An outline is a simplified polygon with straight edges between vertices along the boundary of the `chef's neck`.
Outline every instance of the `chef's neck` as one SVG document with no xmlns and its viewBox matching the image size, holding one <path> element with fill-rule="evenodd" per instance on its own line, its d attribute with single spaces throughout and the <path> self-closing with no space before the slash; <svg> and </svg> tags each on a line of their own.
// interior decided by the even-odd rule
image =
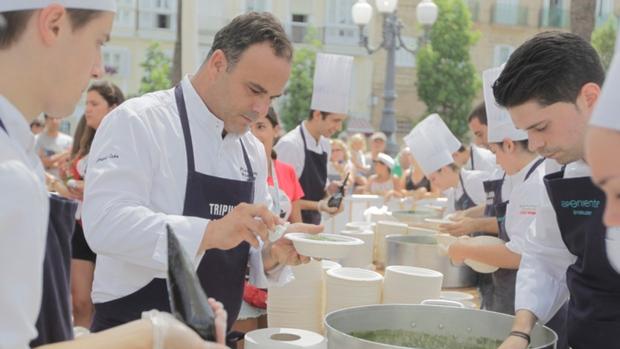
<svg viewBox="0 0 620 349">
<path fill-rule="evenodd" d="M 36 84 L 40 81 L 40 77 L 36 77 L 32 72 L 18 68 L 25 66 L 19 63 L 19 58 L 14 57 L 11 53 L 0 51 L 0 76 L 3 76 L 0 80 L 0 94 L 5 98 L 16 108 L 17 108 L 29 124 L 42 112 L 44 103 L 41 97 L 42 88 Z"/>
<path fill-rule="evenodd" d="M 319 142 L 321 135 L 319 128 L 319 125 L 314 121 L 315 119 L 311 120 L 307 120 L 303 121 L 305 127 L 316 142 L 317 143 Z"/>
</svg>

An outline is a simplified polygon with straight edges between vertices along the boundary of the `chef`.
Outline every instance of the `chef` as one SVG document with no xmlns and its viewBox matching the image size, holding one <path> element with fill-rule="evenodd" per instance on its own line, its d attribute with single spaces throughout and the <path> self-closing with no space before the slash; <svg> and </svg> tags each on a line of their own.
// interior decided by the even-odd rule
<svg viewBox="0 0 620 349">
<path fill-rule="evenodd" d="M 342 124 L 347 117 L 349 102 L 349 94 L 353 61 L 353 57 L 340 55 L 318 53 L 316 60 L 311 108 L 308 119 L 282 137 L 275 147 L 277 153 L 280 160 L 293 166 L 298 176 L 305 195 L 300 201 L 303 222 L 316 224 L 320 224 L 322 212 L 332 215 L 340 212 L 343 207 L 328 207 L 326 195 L 327 181 L 327 166 L 330 156 L 331 149 L 329 138 L 342 129 Z M 336 190 L 331 188 L 332 193 Z"/>
<path fill-rule="evenodd" d="M 585 129 L 598 99 L 604 78 L 604 72 L 597 53 L 590 44 L 578 36 L 570 33 L 546 32 L 537 35 L 520 46 L 512 55 L 494 85 L 494 95 L 499 105 L 507 108 L 516 126 L 528 132 L 530 148 L 565 165 L 562 171 L 545 176 L 544 180 L 547 191 L 543 192 L 535 223 L 525 242 L 517 278 L 515 302 L 516 316 L 511 333 L 501 348 L 527 348 L 530 333 L 536 321 L 547 322 L 569 298 L 567 321 L 568 345 L 574 349 L 615 347 L 617 343 L 617 332 L 620 327 L 620 277 L 606 257 L 605 242 L 606 231 L 603 221 L 604 194 L 592 182 L 589 166 L 583 161 Z"/>
<path fill-rule="evenodd" d="M 616 42 L 616 53 L 611 64 L 606 81 L 592 118 L 586 140 L 586 160 L 591 167 L 593 180 L 605 194 L 607 199 L 603 221 L 607 227 L 606 241 L 605 239 L 607 258 L 616 272 L 620 273 L 620 205 L 619 201 L 620 185 L 620 157 L 610 149 L 620 149 L 620 118 L 618 114 L 618 101 L 617 94 L 620 87 L 620 57 L 617 53 L 620 49 L 620 35 Z"/>
<path fill-rule="evenodd" d="M 228 313 L 229 328 L 236 319 L 240 309 L 247 266 L 250 266 L 250 283 L 265 289 L 269 283 L 283 284 L 292 278 L 291 269 L 284 266 L 308 261 L 298 255 L 289 240 L 282 237 L 273 244 L 267 239 L 268 231 L 274 231 L 278 218 L 265 206 L 271 201 L 267 186 L 267 162 L 264 147 L 249 131 L 250 124 L 260 115 L 266 114 L 272 99 L 280 95 L 289 76 L 293 49 L 280 23 L 272 14 L 251 12 L 237 17 L 216 33 L 210 53 L 194 76 L 186 76 L 176 87 L 129 100 L 111 112 L 103 121 L 92 144 L 87 172 L 83 217 L 86 239 L 98 256 L 92 296 L 96 312 L 91 330 L 99 331 L 136 319 L 146 309 L 169 310 L 166 282 L 166 224 L 170 225 L 177 234 L 184 249 L 194 256 L 198 275 L 206 294 L 222 302 Z M 290 229 L 314 232 L 322 230 L 320 226 L 289 225 Z"/>
<path fill-rule="evenodd" d="M 22 348 L 73 338 L 68 287 L 69 237 L 66 222 L 71 222 L 74 205 L 47 193 L 45 188 L 42 165 L 34 150 L 34 139 L 27 124 L 42 112 L 60 115 L 69 115 L 91 77 L 99 77 L 102 72 L 100 47 L 108 39 L 114 17 L 115 0 L 87 0 L 5 0 L 0 3 L 0 71 L 6 84 L 0 85 L 0 191 L 0 276 L 4 285 L 0 288 L 0 348 Z M 149 344 L 158 345 L 170 340 L 168 348 L 216 348 L 216 344 L 208 344 L 168 314 L 151 313 L 150 320 L 140 320 L 104 334 L 81 338 L 79 346 L 90 348 L 135 348 Z M 212 301 L 218 324 L 225 318 L 225 312 Z M 64 342 L 45 346 L 51 348 L 74 348 L 77 343 Z M 221 323 L 218 328 L 225 330 Z"/>
</svg>

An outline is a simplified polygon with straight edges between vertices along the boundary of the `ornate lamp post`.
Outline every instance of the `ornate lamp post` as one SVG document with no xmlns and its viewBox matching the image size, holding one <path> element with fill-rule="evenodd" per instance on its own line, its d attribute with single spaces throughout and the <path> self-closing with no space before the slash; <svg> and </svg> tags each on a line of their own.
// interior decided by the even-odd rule
<svg viewBox="0 0 620 349">
<path fill-rule="evenodd" d="M 369 46 L 368 37 L 363 32 L 363 28 L 370 22 L 373 10 L 371 5 L 365 0 L 359 0 L 352 6 L 352 14 L 353 20 L 360 28 L 360 45 L 366 48 L 370 55 L 383 48 L 387 51 L 385 84 L 384 85 L 384 104 L 380 126 L 381 131 L 385 133 L 387 137 L 386 151 L 393 156 L 398 152 L 398 146 L 394 136 L 396 129 L 396 122 L 394 104 L 396 98 L 395 83 L 395 58 L 396 50 L 403 49 L 415 55 L 418 48 L 426 43 L 430 28 L 436 21 L 438 14 L 438 9 L 432 0 L 423 0 L 416 6 L 417 21 L 423 25 L 424 31 L 423 37 L 418 39 L 418 44 L 416 48 L 412 49 L 406 46 L 401 36 L 402 23 L 396 14 L 397 0 L 376 0 L 375 4 L 378 10 L 383 16 L 383 39 L 380 45 L 374 49 Z"/>
</svg>

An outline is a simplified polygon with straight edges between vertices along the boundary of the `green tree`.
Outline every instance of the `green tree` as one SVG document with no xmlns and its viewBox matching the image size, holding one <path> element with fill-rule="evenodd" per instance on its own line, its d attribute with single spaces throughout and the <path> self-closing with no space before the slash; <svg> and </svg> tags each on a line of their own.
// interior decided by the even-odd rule
<svg viewBox="0 0 620 349">
<path fill-rule="evenodd" d="M 470 13 L 464 1 L 460 0 L 434 0 L 439 9 L 439 15 L 437 20 L 430 30 L 430 43 L 421 48 L 417 56 L 417 83 L 418 96 L 427 106 L 427 114 L 438 113 L 457 137 L 461 138 L 468 132 L 467 117 L 471 109 L 471 104 L 481 87 L 481 82 L 475 67 L 472 63 L 470 57 L 470 49 L 478 39 L 479 33 L 472 30 L 472 22 L 470 18 Z"/>
<path fill-rule="evenodd" d="M 280 115 L 285 130 L 289 131 L 295 127 L 308 116 L 310 108 L 312 95 L 313 81 L 316 53 L 321 49 L 321 42 L 317 38 L 316 30 L 310 27 L 308 32 L 304 39 L 309 45 L 300 49 L 296 49 L 294 53 L 291 72 Z"/>
<path fill-rule="evenodd" d="M 610 16 L 610 18 L 601 26 L 592 32 L 592 38 L 591 42 L 593 46 L 597 51 L 600 57 L 605 70 L 609 68 L 614 52 L 615 46 L 617 25 L 617 21 L 614 16 Z"/>
<path fill-rule="evenodd" d="M 162 52 L 159 43 L 153 43 L 147 48 L 145 60 L 141 63 L 141 67 L 144 69 L 139 92 L 141 94 L 171 88 L 170 73 L 171 60 Z"/>
</svg>

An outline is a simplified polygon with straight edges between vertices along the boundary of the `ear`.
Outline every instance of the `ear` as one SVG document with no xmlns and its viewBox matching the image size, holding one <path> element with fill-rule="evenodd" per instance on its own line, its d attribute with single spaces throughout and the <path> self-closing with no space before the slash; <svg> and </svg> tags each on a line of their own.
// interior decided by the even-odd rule
<svg viewBox="0 0 620 349">
<path fill-rule="evenodd" d="M 313 110 L 313 115 L 312 119 L 315 120 L 318 118 L 320 119 L 321 117 L 321 112 L 318 110 Z"/>
<path fill-rule="evenodd" d="M 504 152 L 509 153 L 515 152 L 514 151 L 516 147 L 515 143 L 510 139 L 506 138 L 503 142 L 503 146 L 502 147 Z"/>
<path fill-rule="evenodd" d="M 226 71 L 228 64 L 228 62 L 224 53 L 222 50 L 218 49 L 219 50 L 215 50 L 207 62 L 207 67 L 210 77 L 214 77 L 222 72 Z"/>
<path fill-rule="evenodd" d="M 589 83 L 584 84 L 581 89 L 577 99 L 577 104 L 583 109 L 592 111 L 597 102 L 601 92 L 601 88 L 598 84 L 591 82 L 587 82 Z"/>
<path fill-rule="evenodd" d="M 56 41 L 62 28 L 64 27 L 68 28 L 68 15 L 63 6 L 56 4 L 52 4 L 41 10 L 40 11 L 36 19 L 37 23 L 37 29 L 42 41 L 45 45 L 50 46 Z"/>
</svg>

